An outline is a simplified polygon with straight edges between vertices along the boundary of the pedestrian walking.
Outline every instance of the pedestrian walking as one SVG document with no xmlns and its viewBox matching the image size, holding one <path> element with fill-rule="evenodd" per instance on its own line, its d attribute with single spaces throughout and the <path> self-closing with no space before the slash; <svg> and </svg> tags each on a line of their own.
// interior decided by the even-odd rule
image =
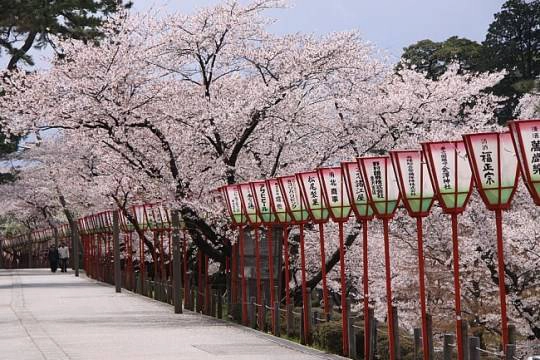
<svg viewBox="0 0 540 360">
<path fill-rule="evenodd" d="M 66 245 L 65 243 L 61 243 L 61 245 L 58 249 L 60 264 L 61 272 L 67 272 L 67 266 L 69 258 L 69 249 Z"/>
<path fill-rule="evenodd" d="M 59 254 L 58 250 L 54 244 L 50 246 L 48 254 L 48 258 L 51 270 L 53 273 L 56 272 L 57 268 L 58 268 Z"/>
</svg>

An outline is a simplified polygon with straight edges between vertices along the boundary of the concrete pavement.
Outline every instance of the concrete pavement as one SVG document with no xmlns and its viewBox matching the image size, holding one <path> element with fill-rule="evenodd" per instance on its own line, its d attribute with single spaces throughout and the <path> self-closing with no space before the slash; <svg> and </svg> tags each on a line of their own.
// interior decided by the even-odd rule
<svg viewBox="0 0 540 360">
<path fill-rule="evenodd" d="M 120 294 L 114 293 L 114 287 L 100 283 L 85 277 L 75 278 L 71 272 L 54 274 L 46 269 L 26 269 L 22 270 L 0 270 L 0 359 L 18 360 L 29 359 L 174 359 L 178 360 L 235 359 L 265 360 L 284 359 L 312 360 L 319 359 L 344 359 L 337 356 L 330 355 L 233 324 L 190 312 L 174 315 L 172 306 L 124 291 Z"/>
</svg>

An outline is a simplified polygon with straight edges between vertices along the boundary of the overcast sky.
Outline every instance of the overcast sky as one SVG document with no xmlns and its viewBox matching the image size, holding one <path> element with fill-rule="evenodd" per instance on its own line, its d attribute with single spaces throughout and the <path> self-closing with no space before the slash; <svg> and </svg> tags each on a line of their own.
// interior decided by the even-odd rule
<svg viewBox="0 0 540 360">
<path fill-rule="evenodd" d="M 404 47 L 423 39 L 429 39 L 440 41 L 454 35 L 467 38 L 481 42 L 484 38 L 489 24 L 493 21 L 493 15 L 500 10 L 504 0 L 291 0 L 292 8 L 269 11 L 269 15 L 278 20 L 269 30 L 279 34 L 295 32 L 303 32 L 321 34 L 336 31 L 356 29 L 360 31 L 365 40 L 372 42 L 380 49 L 385 50 L 392 56 L 394 61 L 398 59 Z M 144 11 L 150 8 L 161 8 L 166 12 L 193 12 L 199 7 L 217 4 L 221 0 L 133 0 L 135 10 Z M 47 67 L 47 60 L 43 59 L 44 55 L 50 54 L 50 50 L 38 53 L 32 52 L 39 68 Z M 8 59 L 3 56 L 0 60 L 0 67 L 5 68 Z"/>
<path fill-rule="evenodd" d="M 373 42 L 380 48 L 388 51 L 397 58 L 401 55 L 402 48 L 422 39 L 444 40 L 451 36 L 456 35 L 478 41 L 483 41 L 489 24 L 494 20 L 493 14 L 500 10 L 503 0 L 295 0 L 291 1 L 293 7 L 289 9 L 277 10 L 269 13 L 279 21 L 270 28 L 275 33 L 306 32 L 319 34 L 343 30 L 358 29 L 366 40 Z M 135 9 L 144 10 L 153 6 L 162 7 L 167 11 L 193 12 L 196 8 L 219 3 L 219 0 L 133 0 Z"/>
</svg>

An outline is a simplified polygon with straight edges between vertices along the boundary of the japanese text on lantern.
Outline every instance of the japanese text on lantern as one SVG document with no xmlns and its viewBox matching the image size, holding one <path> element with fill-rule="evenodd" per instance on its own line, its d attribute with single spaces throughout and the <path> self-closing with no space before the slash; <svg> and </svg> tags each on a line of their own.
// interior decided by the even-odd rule
<svg viewBox="0 0 540 360">
<path fill-rule="evenodd" d="M 296 209 L 298 206 L 298 201 L 296 197 L 296 191 L 294 182 L 290 179 L 288 179 L 287 182 L 287 187 L 288 195 L 290 203 L 290 208 L 292 209 Z"/>
<path fill-rule="evenodd" d="M 440 157 L 441 161 L 442 169 L 441 168 L 443 186 L 444 190 L 450 190 L 451 188 L 450 173 L 448 165 L 448 159 L 446 151 L 446 149 L 443 145 L 440 150 Z"/>
<path fill-rule="evenodd" d="M 531 151 L 532 175 L 540 175 L 540 134 L 538 126 L 533 126 L 532 129 Z"/>
<path fill-rule="evenodd" d="M 416 196 L 416 191 L 415 176 L 414 172 L 413 161 L 411 156 L 407 156 L 406 160 L 408 176 L 409 190 L 410 196 Z"/>
<path fill-rule="evenodd" d="M 261 212 L 267 212 L 269 211 L 267 194 L 266 191 L 266 187 L 264 184 L 260 184 L 262 185 L 259 185 L 259 196 L 260 200 Z"/>
<path fill-rule="evenodd" d="M 276 182 L 274 185 L 274 194 L 275 192 L 274 200 L 276 211 L 283 211 L 284 207 L 283 204 L 283 200 L 281 194 L 280 187 L 279 189 L 279 184 Z"/>
<path fill-rule="evenodd" d="M 315 185 L 315 179 L 313 176 L 309 175 L 307 181 L 309 185 L 309 193 L 312 206 L 318 206 L 319 204 L 319 194 L 317 189 Z"/>
<path fill-rule="evenodd" d="M 253 195 L 250 191 L 246 196 L 247 207 L 250 212 L 255 210 L 255 207 L 253 199 Z"/>
<path fill-rule="evenodd" d="M 489 148 L 487 139 L 483 138 L 481 141 L 481 151 L 480 158 L 483 165 L 482 168 L 482 173 L 484 180 L 485 184 L 489 186 L 495 184 L 494 175 L 495 175 L 494 170 L 492 163 L 493 163 L 492 152 Z"/>
<path fill-rule="evenodd" d="M 376 162 L 373 162 L 373 174 L 371 178 L 372 188 L 372 192 L 375 196 L 377 198 L 382 199 L 384 196 L 382 178 L 381 170 L 380 165 L 378 161 L 374 161 Z"/>
<path fill-rule="evenodd" d="M 231 203 L 231 208 L 233 213 L 241 213 L 241 208 L 239 194 L 237 191 L 232 191 L 232 196 L 230 201 Z"/>
<path fill-rule="evenodd" d="M 339 202 L 338 190 L 338 186 L 335 174 L 332 170 L 329 173 L 329 180 L 330 196 L 330 200 L 333 204 Z"/>
<path fill-rule="evenodd" d="M 358 169 L 354 174 L 354 183 L 356 190 L 356 200 L 359 202 L 365 201 L 364 190 L 364 184 L 362 180 L 360 171 Z"/>
</svg>

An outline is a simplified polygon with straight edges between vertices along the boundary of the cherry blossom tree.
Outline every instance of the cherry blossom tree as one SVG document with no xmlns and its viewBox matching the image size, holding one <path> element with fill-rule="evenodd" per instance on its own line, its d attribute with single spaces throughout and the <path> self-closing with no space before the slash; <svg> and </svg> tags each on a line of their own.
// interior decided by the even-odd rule
<svg viewBox="0 0 540 360">
<path fill-rule="evenodd" d="M 0 105 L 0 119 L 11 119 L 1 126 L 14 133 L 55 129 L 67 143 L 60 145 L 65 162 L 53 155 L 46 167 L 54 170 L 64 196 L 80 215 L 113 203 L 129 215 L 128 207 L 136 202 L 161 200 L 180 211 L 195 246 L 221 264 L 230 252 L 227 240 L 234 240 L 221 202 L 217 202 L 211 191 L 222 185 L 289 174 L 369 154 L 379 154 L 393 148 L 417 147 L 420 140 L 459 138 L 461 133 L 498 128 L 492 114 L 500 99 L 485 91 L 504 77 L 504 73 L 466 73 L 452 65 L 436 82 L 412 70 L 395 71 L 375 48 L 362 40 L 357 32 L 342 32 L 320 37 L 302 34 L 276 36 L 265 30 L 270 21 L 263 12 L 282 3 L 270 0 L 258 0 L 245 5 L 232 1 L 188 15 L 122 14 L 105 26 L 106 40 L 97 45 L 71 40 L 58 41 L 63 54 L 49 70 L 29 74 L 13 72 L 3 78 L 4 96 Z M 494 240 L 487 235 L 489 216 L 477 199 L 463 217 L 463 278 L 470 320 L 491 329 L 497 328 L 494 312 L 481 312 L 492 307 L 497 274 L 494 265 Z M 515 226 L 507 228 L 509 261 L 506 271 L 515 320 L 527 323 L 533 337 L 539 337 L 535 303 L 526 293 L 536 282 L 533 267 L 534 250 L 533 222 L 527 221 L 526 198 L 516 199 Z M 446 216 L 437 207 L 426 221 L 426 252 L 431 313 L 442 319 L 451 312 L 451 250 Z M 417 298 L 410 291 L 415 287 L 416 253 L 413 225 L 402 210 L 392 225 L 392 266 L 397 302 L 404 313 L 402 320 L 407 327 L 417 323 Z M 384 317 L 385 293 L 382 284 L 382 233 L 377 220 L 370 224 L 370 260 L 373 267 L 372 292 L 378 316 Z M 350 220 L 347 230 L 347 271 L 351 295 L 360 297 L 361 269 L 358 236 L 361 227 Z M 337 239 L 335 225 L 327 224 L 329 285 L 339 292 Z M 317 233 L 308 229 L 306 238 L 311 288 L 317 286 L 321 278 Z M 48 201 L 55 204 L 55 183 L 44 184 Z M 293 246 L 299 239 L 294 230 L 290 239 Z M 80 204 L 81 193 L 93 198 Z M 519 244 L 526 232 L 528 248 Z"/>
</svg>

